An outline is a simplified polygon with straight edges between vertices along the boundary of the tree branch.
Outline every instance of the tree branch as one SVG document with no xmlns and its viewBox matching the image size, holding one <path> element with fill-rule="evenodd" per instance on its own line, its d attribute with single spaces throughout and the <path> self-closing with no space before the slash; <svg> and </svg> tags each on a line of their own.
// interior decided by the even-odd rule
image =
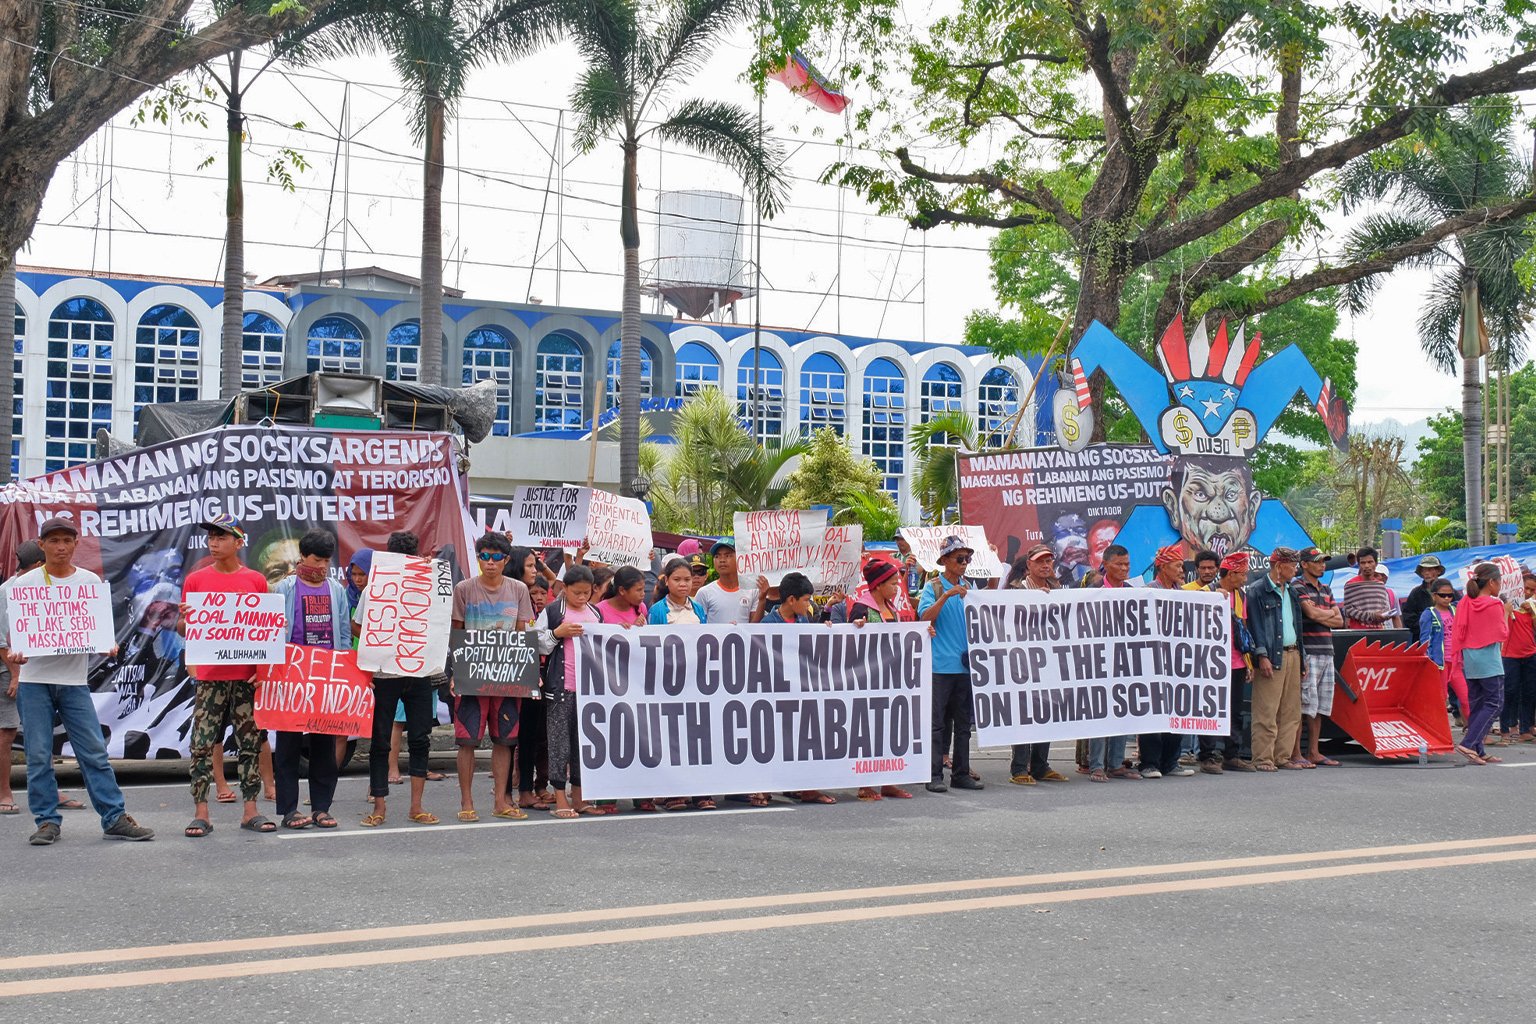
<svg viewBox="0 0 1536 1024">
<path fill-rule="evenodd" d="M 1037 181 L 1026 187 L 991 172 L 974 172 L 963 174 L 951 174 L 929 170 L 911 161 L 908 149 L 900 148 L 895 151 L 901 169 L 911 177 L 937 184 L 979 186 L 1001 194 L 1014 201 L 1033 206 L 1046 213 L 1074 239 L 1078 239 L 1079 221 L 1047 186 Z M 973 223 L 997 226 L 1019 226 L 994 224 L 995 217 L 975 221 L 951 220 L 945 217 L 935 217 L 931 223 Z M 944 211 L 923 211 L 924 218 Z"/>
<path fill-rule="evenodd" d="M 1081 0 L 1070 0 L 1072 23 L 1083 49 L 1087 65 L 1095 77 L 1103 94 L 1104 105 L 1110 116 L 1106 121 L 1112 121 L 1120 134 L 1130 139 L 1134 132 L 1132 115 L 1125 93 L 1115 73 L 1109 48 L 1110 34 L 1105 18 L 1101 13 L 1091 27 Z"/>
<path fill-rule="evenodd" d="M 1415 114 L 1458 104 L 1483 96 L 1536 88 L 1536 72 L 1525 71 L 1536 61 L 1536 51 L 1528 51 L 1477 72 L 1449 77 L 1419 104 L 1403 108 L 1376 125 L 1330 145 L 1284 160 L 1254 186 L 1191 218 L 1142 235 L 1130 245 L 1132 265 L 1141 266 L 1205 236 L 1265 202 L 1294 193 L 1319 172 L 1335 168 L 1409 134 Z"/>
<path fill-rule="evenodd" d="M 1002 216 L 963 213 L 946 209 L 922 210 L 908 219 L 913 228 L 924 230 L 946 223 L 999 229 L 1030 226 L 1042 226 L 1056 223 L 1053 218 L 1043 214 L 1026 214 Z"/>
<path fill-rule="evenodd" d="M 1217 284 L 1229 280 L 1261 259 L 1281 243 L 1290 232 L 1292 222 L 1285 218 L 1274 218 L 1259 225 L 1238 242 L 1208 257 L 1194 268 L 1181 287 L 1176 287 L 1172 281 L 1164 292 L 1154 316 L 1153 325 L 1159 329 L 1172 320 L 1174 314 Z"/>
<path fill-rule="evenodd" d="M 1503 205 L 1481 207 L 1441 222 L 1413 239 L 1346 266 L 1320 269 L 1282 285 L 1258 300 L 1243 304 L 1234 311 L 1245 315 L 1251 315 L 1270 310 L 1311 292 L 1348 283 L 1392 269 L 1401 262 L 1428 253 L 1448 237 L 1536 213 L 1536 196 L 1529 196 Z"/>
</svg>

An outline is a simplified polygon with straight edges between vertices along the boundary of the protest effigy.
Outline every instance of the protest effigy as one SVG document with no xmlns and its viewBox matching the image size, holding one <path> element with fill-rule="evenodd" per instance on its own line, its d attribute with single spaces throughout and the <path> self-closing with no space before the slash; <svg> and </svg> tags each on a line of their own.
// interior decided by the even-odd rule
<svg viewBox="0 0 1536 1024">
<path fill-rule="evenodd" d="M 452 630 L 451 639 L 454 692 L 460 696 L 538 698 L 540 664 L 535 631 L 487 630 L 466 630 Z"/>
<path fill-rule="evenodd" d="M 282 662 L 257 667 L 256 674 L 255 722 L 260 729 L 342 736 L 366 736 L 371 732 L 374 704 L 372 682 L 369 674 L 357 668 L 355 652 L 288 644 Z"/>
<path fill-rule="evenodd" d="M 272 664 L 283 660 L 285 643 L 289 633 L 283 595 L 274 593 L 195 592 L 187 595 L 188 611 L 184 618 L 185 660 L 190 665 L 249 664 Z"/>
<path fill-rule="evenodd" d="M 649 797 L 659 793 L 689 795 L 885 785 L 928 779 L 931 675 L 927 629 L 909 625 L 871 625 L 858 629 L 830 630 L 823 626 L 705 626 L 675 626 L 663 632 L 590 625 L 577 641 L 578 741 L 585 795 L 595 798 Z"/>
<path fill-rule="evenodd" d="M 323 528 L 338 536 L 337 574 L 357 549 L 382 548 L 391 531 L 410 530 L 419 536 L 422 550 L 452 563 L 472 548 L 454 437 L 445 433 L 327 430 L 278 424 L 221 427 L 0 487 L 0 557 L 12 559 L 21 542 L 35 538 L 39 523 L 55 515 L 68 515 L 81 529 L 74 562 L 99 574 L 109 584 L 118 656 L 93 659 L 88 678 L 111 756 L 128 759 L 186 756 L 194 694 L 175 623 L 184 577 L 207 560 L 206 535 L 195 525 L 222 511 L 238 516 L 249 539 L 243 553 L 245 563 L 274 581 L 289 574 L 299 557 L 298 538 L 310 528 Z"/>
<path fill-rule="evenodd" d="M 1018 589 L 973 591 L 966 597 L 965 610 L 974 714 L 980 746 L 989 746 L 1158 732 L 1226 734 L 1234 711 L 1228 704 L 1231 650 L 1230 615 L 1224 596 L 1207 591 L 1120 588 L 1044 591 Z"/>
<path fill-rule="evenodd" d="M 363 670 L 393 676 L 418 676 L 442 672 L 448 656 L 452 620 L 453 583 L 451 567 L 446 561 L 388 551 L 374 553 L 368 583 L 360 602 L 357 662 Z"/>
</svg>

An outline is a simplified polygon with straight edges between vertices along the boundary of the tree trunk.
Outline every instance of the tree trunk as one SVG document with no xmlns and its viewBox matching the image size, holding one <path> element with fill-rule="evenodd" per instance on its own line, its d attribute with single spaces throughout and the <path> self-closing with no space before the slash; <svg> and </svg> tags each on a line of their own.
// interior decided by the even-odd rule
<svg viewBox="0 0 1536 1024">
<path fill-rule="evenodd" d="M 12 479 L 10 454 L 14 445 L 13 434 L 14 379 L 13 375 L 15 310 L 16 304 L 16 271 L 14 257 L 9 251 L 0 248 L 0 350 L 7 354 L 6 364 L 0 374 L 0 452 L 5 454 L 0 460 L 0 484 L 9 483 Z"/>
<path fill-rule="evenodd" d="M 641 362 L 639 264 L 640 234 L 638 224 L 638 141 L 631 136 L 624 144 L 624 172 L 621 217 L 621 233 L 624 250 L 624 273 L 621 320 L 621 352 L 619 377 L 620 437 L 620 493 L 631 496 L 639 473 L 639 417 Z M 606 374 L 607 352 L 598 353 L 598 372 Z"/>
<path fill-rule="evenodd" d="M 423 383 L 449 385 L 442 347 L 442 198 L 444 175 L 445 104 L 440 96 L 428 96 L 425 146 L 421 265 L 420 340 L 420 379 Z"/>
<path fill-rule="evenodd" d="M 1112 330 L 1118 325 L 1125 272 L 1115 270 L 1110 260 L 1098 253 L 1088 252 L 1084 254 L 1080 279 L 1081 285 L 1072 328 L 1072 345 L 1076 343 L 1095 319 Z M 1101 442 L 1106 439 L 1107 411 L 1104 399 L 1105 373 L 1100 369 L 1091 375 L 1089 383 L 1094 412 L 1092 441 Z M 1044 393 L 1051 393 L 1051 388 L 1043 388 Z"/>
<path fill-rule="evenodd" d="M 1484 441 L 1483 396 L 1479 368 L 1482 359 L 1467 359 L 1463 356 L 1463 451 L 1468 545 L 1474 547 L 1487 543 L 1485 528 L 1487 518 L 1482 474 Z"/>
<path fill-rule="evenodd" d="M 223 283 L 224 297 L 221 337 L 219 394 L 224 401 L 232 398 L 242 390 L 244 269 L 243 122 L 240 70 L 241 53 L 237 51 L 230 56 L 230 78 L 227 98 L 227 153 L 225 262 Z"/>
</svg>

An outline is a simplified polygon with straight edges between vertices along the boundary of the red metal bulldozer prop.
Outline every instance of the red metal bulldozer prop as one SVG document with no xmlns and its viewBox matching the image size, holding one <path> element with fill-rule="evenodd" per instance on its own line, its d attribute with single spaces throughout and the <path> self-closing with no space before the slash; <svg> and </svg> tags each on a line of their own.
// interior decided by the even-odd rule
<svg viewBox="0 0 1536 1024">
<path fill-rule="evenodd" d="M 1454 746 L 1447 714 L 1445 689 L 1439 667 L 1427 656 L 1427 644 L 1384 644 L 1361 639 L 1349 649 L 1337 679 L 1332 721 L 1376 758 L 1416 757 L 1423 742 L 1427 753 L 1450 753 Z"/>
</svg>

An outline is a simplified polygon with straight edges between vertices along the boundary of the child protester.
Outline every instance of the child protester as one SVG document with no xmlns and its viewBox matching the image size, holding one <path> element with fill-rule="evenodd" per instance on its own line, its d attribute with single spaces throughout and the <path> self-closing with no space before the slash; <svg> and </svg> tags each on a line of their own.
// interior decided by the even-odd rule
<svg viewBox="0 0 1536 1024">
<path fill-rule="evenodd" d="M 814 587 L 806 576 L 797 572 L 785 573 L 778 586 L 780 602 L 773 610 L 765 614 L 761 621 L 765 625 L 773 624 L 784 625 L 812 623 L 814 614 L 812 603 Z M 817 789 L 785 793 L 792 799 L 801 803 L 836 804 L 836 798 Z M 749 802 L 756 806 L 765 806 L 768 802 L 768 794 L 749 794 Z"/>
<path fill-rule="evenodd" d="M 607 811 L 582 799 L 576 720 L 576 655 L 574 638 L 584 634 L 584 624 L 603 621 L 591 600 L 593 593 L 593 574 L 587 567 L 577 565 L 566 568 L 562 595 L 543 610 L 537 623 L 539 651 L 546 656 L 541 689 L 549 744 L 549 777 L 554 796 L 553 816 L 560 819 L 576 819 L 581 813 L 602 814 Z"/>
<path fill-rule="evenodd" d="M 707 615 L 702 605 L 693 598 L 693 577 L 689 563 L 680 557 L 671 557 L 664 565 L 658 583 L 654 602 L 650 609 L 647 622 L 652 625 L 685 624 L 705 624 Z"/>
</svg>

